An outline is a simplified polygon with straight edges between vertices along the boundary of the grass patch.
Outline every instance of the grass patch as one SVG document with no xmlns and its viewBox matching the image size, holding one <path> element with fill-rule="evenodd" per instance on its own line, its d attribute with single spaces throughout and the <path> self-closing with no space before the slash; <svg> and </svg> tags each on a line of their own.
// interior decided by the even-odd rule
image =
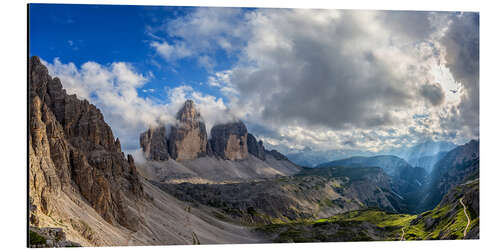
<svg viewBox="0 0 500 250">
<path fill-rule="evenodd" d="M 29 230 L 29 238 L 30 246 L 46 244 L 46 239 L 40 235 L 38 233 L 31 230 Z"/>
</svg>

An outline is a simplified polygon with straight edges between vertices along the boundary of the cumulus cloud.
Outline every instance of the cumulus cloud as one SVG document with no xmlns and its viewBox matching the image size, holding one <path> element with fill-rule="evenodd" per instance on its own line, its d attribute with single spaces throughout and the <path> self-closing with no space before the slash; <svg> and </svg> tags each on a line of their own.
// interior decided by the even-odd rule
<svg viewBox="0 0 500 250">
<path fill-rule="evenodd" d="M 247 31 L 246 29 L 244 11 L 239 8 L 198 8 L 184 16 L 171 20 L 156 28 L 149 27 L 150 36 L 155 39 L 149 44 L 161 57 L 170 62 L 180 59 L 192 57 L 196 57 L 199 65 L 210 71 L 214 68 L 217 62 L 211 58 L 218 49 L 230 54 L 241 49 L 246 41 Z M 167 35 L 173 42 L 167 42 L 166 39 L 162 38 L 161 34 Z"/>
<path fill-rule="evenodd" d="M 185 43 L 169 44 L 168 42 L 164 41 L 162 42 L 154 41 L 150 43 L 150 46 L 154 48 L 158 54 L 166 60 L 169 61 L 180 59 L 191 56 L 194 53 L 188 48 L 187 48 Z"/>
</svg>

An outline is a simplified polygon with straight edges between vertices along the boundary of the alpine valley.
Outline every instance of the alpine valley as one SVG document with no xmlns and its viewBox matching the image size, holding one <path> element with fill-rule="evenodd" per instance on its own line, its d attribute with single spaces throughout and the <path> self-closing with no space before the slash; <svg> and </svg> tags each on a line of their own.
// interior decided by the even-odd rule
<svg viewBox="0 0 500 250">
<path fill-rule="evenodd" d="M 29 247 L 107 246 L 240 243 L 367 241 L 429 240 L 442 239 L 479 239 L 479 141 L 473 140 L 461 145 L 443 142 L 425 142 L 412 148 L 380 154 L 367 154 L 352 152 L 324 159 L 320 162 L 309 152 L 284 154 L 266 147 L 257 134 L 252 134 L 243 121 L 236 119 L 230 122 L 214 125 L 209 131 L 195 102 L 188 99 L 177 113 L 175 122 L 151 127 L 137 136 L 145 161 L 138 162 L 130 155 L 126 155 L 100 110 L 93 104 L 76 96 L 67 94 L 59 78 L 52 78 L 38 57 L 34 56 L 29 59 L 29 110 L 28 114 L 29 186 Z"/>
</svg>

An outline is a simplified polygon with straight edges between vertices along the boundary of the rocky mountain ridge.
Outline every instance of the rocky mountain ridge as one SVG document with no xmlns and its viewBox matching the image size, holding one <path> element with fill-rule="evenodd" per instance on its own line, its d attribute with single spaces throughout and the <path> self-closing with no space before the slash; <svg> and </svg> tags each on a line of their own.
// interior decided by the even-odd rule
<svg viewBox="0 0 500 250">
<path fill-rule="evenodd" d="M 159 161 L 164 161 L 171 159 L 178 161 L 191 160 L 205 156 L 234 161 L 248 159 L 250 154 L 264 161 L 268 157 L 272 157 L 278 160 L 287 160 L 287 157 L 275 150 L 268 151 L 264 147 L 262 141 L 257 142 L 254 136 L 248 132 L 244 123 L 239 120 L 222 124 L 216 124 L 210 131 L 210 139 L 208 137 L 203 119 L 192 100 L 186 100 L 182 108 L 177 112 L 177 124 L 168 124 L 150 128 L 140 135 L 140 144 L 143 152 L 148 160 Z M 167 136 L 165 126 L 171 126 L 170 132 Z"/>
<path fill-rule="evenodd" d="M 139 168 L 142 174 L 150 180 L 169 183 L 189 182 L 196 183 L 215 183 L 238 182 L 253 180 L 260 180 L 277 176 L 287 176 L 299 172 L 301 168 L 289 161 L 287 157 L 275 150 L 268 150 L 263 146 L 263 142 L 256 139 L 247 129 L 244 123 L 239 120 L 214 125 L 211 129 L 209 140 L 207 134 L 203 118 L 196 108 L 193 100 L 187 100 L 177 114 L 177 120 L 175 124 L 167 124 L 149 129 L 141 134 L 140 143 L 142 150 L 147 161 L 140 164 Z"/>
<path fill-rule="evenodd" d="M 30 180 L 30 194 L 39 213 L 48 214 L 53 210 L 51 199 L 58 196 L 59 192 L 76 193 L 81 194 L 106 221 L 112 224 L 118 224 L 128 228 L 134 230 L 139 219 L 135 214 L 129 213 L 124 196 L 134 200 L 140 200 L 144 198 L 143 189 L 133 159 L 129 154 L 126 158 L 122 151 L 119 140 L 115 140 L 110 127 L 106 124 L 100 111 L 93 105 L 84 100 L 80 100 L 74 95 L 67 95 L 59 79 L 50 77 L 46 68 L 41 63 L 38 57 L 32 57 L 29 62 L 29 91 L 30 95 L 29 106 L 30 131 L 29 136 Z"/>
</svg>

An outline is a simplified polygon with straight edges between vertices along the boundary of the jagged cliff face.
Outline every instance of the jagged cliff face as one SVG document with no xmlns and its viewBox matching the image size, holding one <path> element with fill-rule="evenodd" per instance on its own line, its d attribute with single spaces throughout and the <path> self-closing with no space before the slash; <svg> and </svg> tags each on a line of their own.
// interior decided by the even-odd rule
<svg viewBox="0 0 500 250">
<path fill-rule="evenodd" d="M 188 100 L 177 114 L 178 124 L 172 127 L 168 140 L 168 150 L 171 156 L 176 160 L 191 160 L 207 154 L 207 147 L 208 139 L 205 125 L 199 112 L 195 108 L 193 101 Z"/>
<path fill-rule="evenodd" d="M 73 195 L 80 194 L 94 208 L 103 219 L 112 224 L 119 224 L 130 229 L 134 230 L 140 218 L 128 210 L 128 205 L 123 197 L 136 201 L 143 199 L 143 188 L 140 182 L 133 159 L 130 155 L 126 158 L 122 152 L 119 140 L 115 140 L 110 127 L 106 124 L 100 111 L 93 105 L 79 99 L 74 95 L 67 95 L 59 79 L 50 77 L 47 70 L 37 57 L 31 57 L 29 63 L 29 152 L 29 195 L 37 209 L 33 214 L 42 213 L 48 215 L 57 210 L 54 200 L 58 199 L 62 192 Z"/>
<path fill-rule="evenodd" d="M 248 134 L 246 126 L 240 121 L 231 123 L 215 125 L 211 130 L 211 137 L 210 142 L 213 154 L 223 159 L 232 160 L 240 160 L 248 158 L 248 153 L 247 138 Z"/>
<path fill-rule="evenodd" d="M 145 155 L 146 159 L 150 160 L 163 161 L 168 160 L 170 157 L 168 150 L 168 143 L 166 131 L 165 126 L 161 126 L 156 128 L 150 128 L 145 132 L 140 135 L 140 144 L 143 151 Z"/>
<path fill-rule="evenodd" d="M 177 123 L 172 126 L 169 134 L 166 133 L 165 124 L 155 128 L 150 128 L 141 134 L 140 139 L 140 145 L 147 159 L 155 161 L 166 161 L 171 158 L 177 161 L 192 160 L 202 157 L 208 156 L 231 161 L 248 159 L 250 154 L 253 155 L 263 161 L 266 161 L 266 155 L 277 160 L 287 160 L 287 157 L 275 150 L 268 151 L 264 147 L 262 141 L 257 142 L 256 138 L 251 134 L 249 134 L 245 125 L 242 121 L 239 121 L 215 125 L 210 132 L 210 139 L 208 140 L 206 129 L 203 119 L 192 100 L 187 100 L 181 109 L 177 112 Z"/>
<path fill-rule="evenodd" d="M 247 142 L 248 152 L 253 155 L 257 157 L 262 160 L 266 160 L 265 156 L 266 152 L 265 147 L 264 149 L 263 142 L 261 141 L 257 142 L 256 138 L 251 134 L 249 133 L 247 136 Z"/>
</svg>

